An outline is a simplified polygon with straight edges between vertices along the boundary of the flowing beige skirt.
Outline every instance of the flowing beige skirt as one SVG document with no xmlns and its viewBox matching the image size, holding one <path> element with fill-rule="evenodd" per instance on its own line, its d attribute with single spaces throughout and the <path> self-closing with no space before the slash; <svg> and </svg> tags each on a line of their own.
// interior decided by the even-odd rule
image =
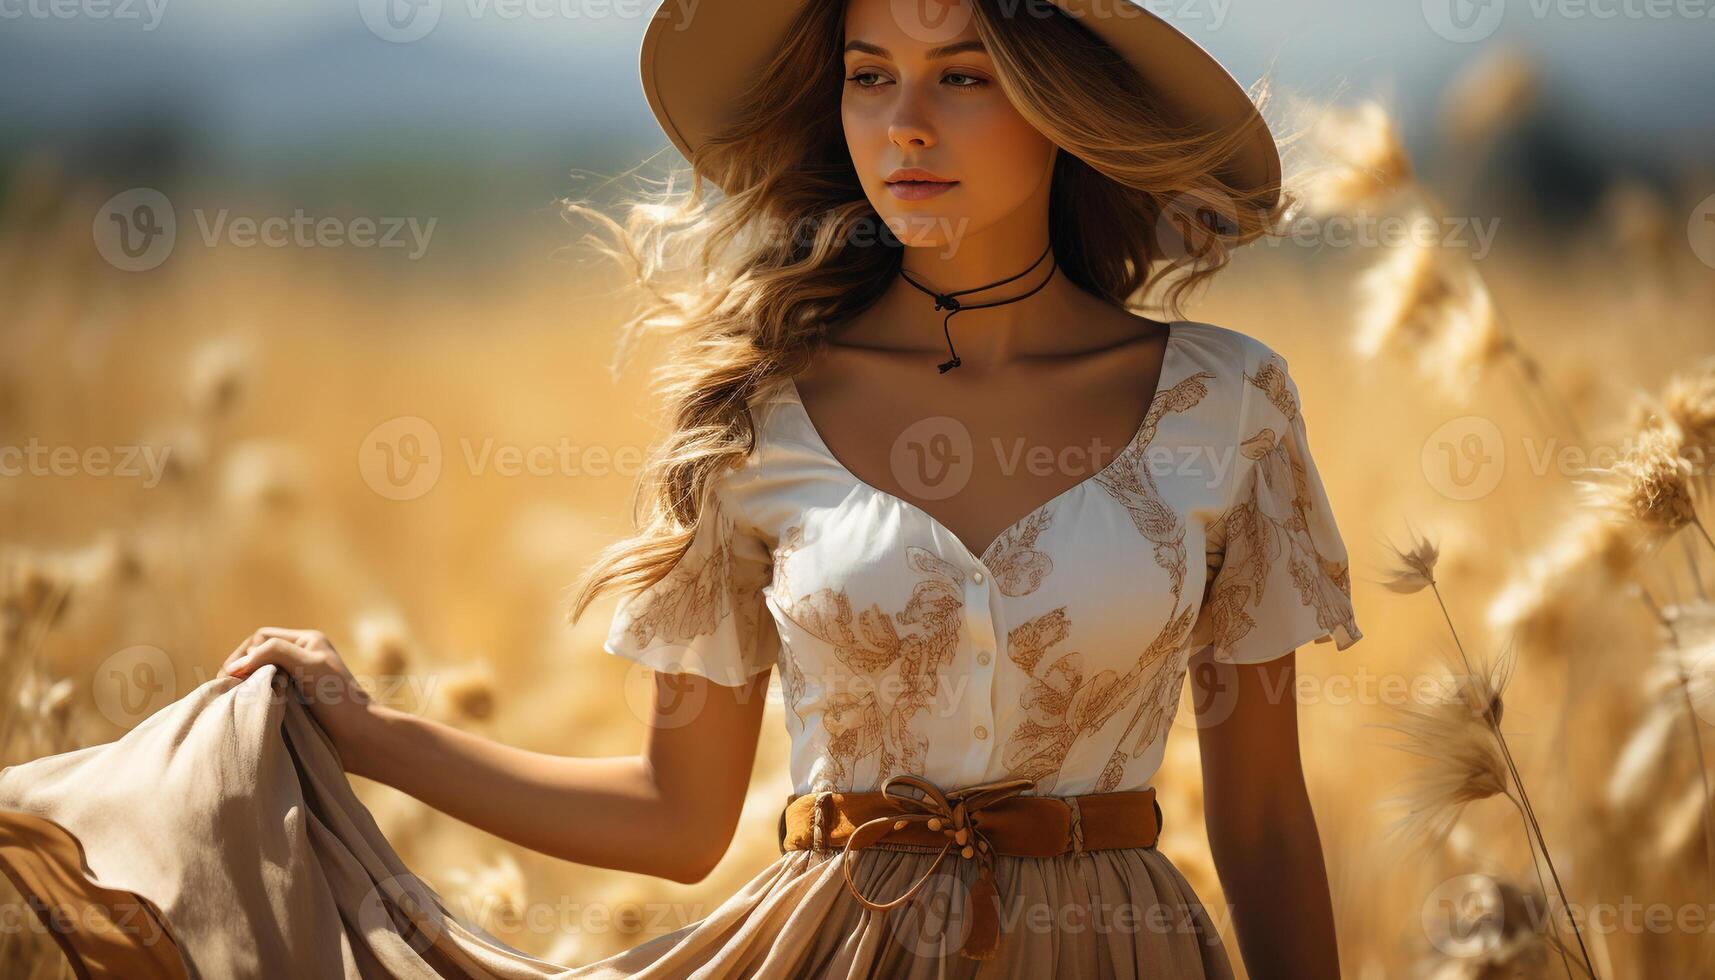
<svg viewBox="0 0 1715 980">
<path fill-rule="evenodd" d="M 966 891 L 974 881 L 974 866 L 950 856 L 911 901 L 884 913 L 866 908 L 850 894 L 834 851 L 791 851 L 779 857 L 706 917 L 598 962 L 570 968 L 528 956 L 459 916 L 403 864 L 351 787 L 332 744 L 278 669 L 266 665 L 245 679 L 213 678 L 115 741 L 0 769 L 0 864 L 41 908 L 75 908 L 129 894 L 147 914 L 127 920 L 156 926 L 119 930 L 136 949 L 114 949 L 112 928 L 98 937 L 89 914 L 59 917 L 86 934 L 61 937 L 66 956 L 92 976 L 160 976 L 161 942 L 174 949 L 186 977 L 508 978 L 940 977 L 1039 978 L 1070 976 L 1199 980 L 1233 976 L 1218 931 L 1183 875 L 1155 848 L 1113 849 L 1047 859 L 998 856 L 994 870 L 1002 904 L 1000 955 L 984 962 L 959 956 Z M 854 881 L 868 899 L 885 902 L 905 892 L 931 864 L 935 851 L 878 844 L 850 855 Z M 68 860 L 40 842 L 47 827 L 82 853 Z"/>
</svg>

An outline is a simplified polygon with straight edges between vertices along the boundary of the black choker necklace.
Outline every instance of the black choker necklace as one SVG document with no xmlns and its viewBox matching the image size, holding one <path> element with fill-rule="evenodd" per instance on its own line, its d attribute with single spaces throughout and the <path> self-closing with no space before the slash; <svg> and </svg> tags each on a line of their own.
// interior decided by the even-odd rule
<svg viewBox="0 0 1715 980">
<path fill-rule="evenodd" d="M 1056 263 L 1051 260 L 1048 276 L 1043 282 L 1022 295 L 1008 299 L 989 303 L 963 305 L 954 297 L 964 294 L 992 288 L 1017 279 L 1036 267 L 1051 251 L 1051 242 L 1042 255 L 1027 269 L 1013 276 L 982 286 L 946 293 L 938 293 L 918 283 L 901 267 L 900 274 L 908 283 L 934 297 L 936 310 L 947 309 L 948 313 L 944 320 L 943 327 L 951 356 L 949 360 L 938 365 L 941 374 L 960 365 L 961 361 L 954 351 L 950 337 L 949 321 L 952 315 L 962 310 L 992 307 L 1022 300 L 1040 290 L 1052 278 Z"/>
</svg>

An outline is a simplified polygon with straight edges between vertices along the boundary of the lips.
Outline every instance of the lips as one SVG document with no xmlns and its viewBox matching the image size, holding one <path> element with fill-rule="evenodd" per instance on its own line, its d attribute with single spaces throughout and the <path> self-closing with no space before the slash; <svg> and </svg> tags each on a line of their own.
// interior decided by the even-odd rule
<svg viewBox="0 0 1715 980">
<path fill-rule="evenodd" d="M 942 176 L 921 168 L 911 167 L 896 169 L 885 179 L 889 192 L 897 199 L 911 201 L 925 200 L 946 193 L 958 185 L 958 181 Z"/>
<path fill-rule="evenodd" d="M 955 181 L 895 181 L 887 184 L 888 191 L 895 199 L 910 201 L 926 200 L 949 192 L 960 185 Z"/>
<path fill-rule="evenodd" d="M 926 184 L 941 183 L 956 183 L 956 181 L 923 169 L 914 167 L 897 169 L 886 178 L 888 183 Z"/>
</svg>

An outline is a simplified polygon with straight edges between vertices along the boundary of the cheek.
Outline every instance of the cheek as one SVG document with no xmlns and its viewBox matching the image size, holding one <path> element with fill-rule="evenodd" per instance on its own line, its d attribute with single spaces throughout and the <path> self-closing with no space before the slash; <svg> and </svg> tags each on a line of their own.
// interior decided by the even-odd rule
<svg viewBox="0 0 1715 980">
<path fill-rule="evenodd" d="M 985 188 L 997 194 L 1018 197 L 1026 196 L 1045 178 L 1052 163 L 1051 143 L 1009 108 L 1003 112 L 974 117 L 970 129 L 961 136 L 961 145 L 976 148 L 977 153 L 961 154 Z"/>
<path fill-rule="evenodd" d="M 851 158 L 861 177 L 867 180 L 878 165 L 880 149 L 886 142 L 886 125 L 873 113 L 863 107 L 844 101 L 841 108 L 842 127 Z"/>
</svg>

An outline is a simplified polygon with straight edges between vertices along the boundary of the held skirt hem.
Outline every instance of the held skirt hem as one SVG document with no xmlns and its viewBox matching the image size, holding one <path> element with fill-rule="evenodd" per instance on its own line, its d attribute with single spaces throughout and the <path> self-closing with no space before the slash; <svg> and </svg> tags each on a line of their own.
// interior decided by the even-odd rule
<svg viewBox="0 0 1715 980">
<path fill-rule="evenodd" d="M 25 853 L 0 847 L 0 861 L 41 907 L 77 908 L 118 894 L 141 901 L 158 926 L 129 932 L 136 964 L 155 964 L 148 976 L 170 976 L 174 959 L 188 978 L 314 977 L 515 980 L 542 978 L 1035 978 L 1065 976 L 1175 980 L 1230 980 L 1233 975 L 1218 929 L 1179 870 L 1156 848 L 1111 849 L 1048 858 L 996 857 L 1001 935 L 999 955 L 983 962 L 960 956 L 965 903 L 977 869 L 952 852 L 911 900 L 885 912 L 867 908 L 850 893 L 835 850 L 790 851 L 772 862 L 705 917 L 594 963 L 568 967 L 526 955 L 461 916 L 404 865 L 354 792 L 331 742 L 283 674 L 267 665 L 245 678 L 212 678 L 114 741 L 0 769 L 0 842 L 42 840 L 43 819 L 61 830 L 69 846 Z M 870 901 L 888 902 L 907 891 L 935 861 L 934 850 L 878 843 L 849 855 L 853 881 Z M 60 928 L 104 929 L 60 944 L 70 959 L 80 941 L 128 976 L 111 924 L 86 915 L 63 917 Z"/>
</svg>

